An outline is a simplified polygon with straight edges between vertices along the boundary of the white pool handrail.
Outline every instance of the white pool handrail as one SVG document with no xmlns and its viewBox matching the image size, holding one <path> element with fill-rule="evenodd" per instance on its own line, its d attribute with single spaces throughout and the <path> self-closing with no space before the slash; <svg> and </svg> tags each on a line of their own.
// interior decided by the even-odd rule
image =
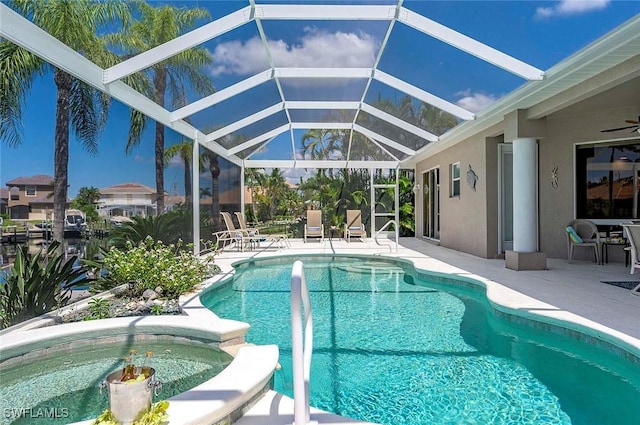
<svg viewBox="0 0 640 425">
<path fill-rule="evenodd" d="M 398 238 L 398 225 L 396 221 L 394 220 L 389 220 L 382 228 L 378 230 L 374 236 L 374 239 L 377 245 L 382 246 L 382 245 L 378 240 L 378 236 L 392 224 L 394 225 L 395 237 L 395 251 L 397 254 L 398 250 L 398 243 L 399 245 Z M 388 245 L 389 249 L 390 247 L 390 252 L 393 252 L 391 245 Z"/>
<path fill-rule="evenodd" d="M 311 303 L 302 261 L 298 260 L 293 264 L 291 278 L 291 311 L 292 345 L 293 382 L 294 394 L 294 420 L 293 425 L 308 425 L 318 423 L 310 421 L 309 388 L 309 379 L 313 346 L 313 324 Z M 302 324 L 303 307 L 306 314 L 304 330 Z"/>
</svg>

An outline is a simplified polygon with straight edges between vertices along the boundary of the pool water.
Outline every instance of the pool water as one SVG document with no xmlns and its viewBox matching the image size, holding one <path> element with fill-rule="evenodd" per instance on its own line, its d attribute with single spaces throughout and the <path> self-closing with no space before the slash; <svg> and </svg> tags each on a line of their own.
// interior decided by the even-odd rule
<svg viewBox="0 0 640 425">
<path fill-rule="evenodd" d="M 540 331 L 533 327 L 499 318 L 493 313 L 482 290 L 465 285 L 439 283 L 398 264 L 360 258 L 328 257 L 303 259 L 314 315 L 314 344 L 310 389 L 311 405 L 341 415 L 387 425 L 452 424 L 640 424 L 640 375 L 638 367 L 605 350 L 556 333 Z M 275 260 L 263 260 L 238 266 L 235 279 L 222 287 L 205 292 L 201 297 L 202 303 L 221 317 L 245 321 L 251 324 L 246 340 L 259 344 L 279 344 L 282 368 L 276 375 L 275 390 L 292 397 L 290 314 L 290 272 L 294 257 Z"/>
<path fill-rule="evenodd" d="M 149 364 L 156 370 L 155 379 L 162 381 L 162 388 L 154 401 L 164 400 L 190 389 L 210 379 L 222 371 L 231 361 L 231 357 L 225 353 L 202 344 L 182 343 L 176 341 L 158 342 L 147 342 L 141 341 L 130 344 L 101 344 L 91 348 L 81 349 L 71 352 L 60 352 L 0 369 L 0 405 L 4 414 L 0 420 L 2 424 L 30 424 L 38 420 L 36 412 L 57 412 L 58 418 L 39 418 L 41 423 L 54 424 L 64 424 L 94 418 L 108 408 L 108 395 L 99 393 L 99 385 L 109 373 L 122 368 L 124 356 L 128 355 L 130 349 L 136 349 L 138 353 L 135 364 L 142 363 L 145 351 L 153 351 Z M 9 413 L 23 408 L 32 410 L 21 418 Z"/>
</svg>

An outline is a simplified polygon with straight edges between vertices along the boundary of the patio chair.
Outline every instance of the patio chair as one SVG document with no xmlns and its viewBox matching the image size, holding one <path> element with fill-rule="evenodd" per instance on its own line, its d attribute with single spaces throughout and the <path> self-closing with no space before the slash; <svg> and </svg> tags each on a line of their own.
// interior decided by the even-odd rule
<svg viewBox="0 0 640 425">
<path fill-rule="evenodd" d="M 307 210 L 307 219 L 304 230 L 304 241 L 306 244 L 307 238 L 319 238 L 322 243 L 324 239 L 324 226 L 322 222 L 322 210 Z"/>
<path fill-rule="evenodd" d="M 261 241 L 271 242 L 279 248 L 283 248 L 290 247 L 290 243 L 286 234 L 271 234 L 259 235 L 259 229 L 252 227 L 247 227 L 245 215 L 241 212 L 235 212 L 236 217 L 237 217 L 240 229 L 244 234 L 254 238 L 255 244 L 259 245 Z"/>
<path fill-rule="evenodd" d="M 249 235 L 259 235 L 259 231 L 257 228 L 253 227 L 248 227 L 246 223 L 246 219 L 244 213 L 240 212 L 235 212 L 241 231 Z"/>
<path fill-rule="evenodd" d="M 568 260 L 570 264 L 573 259 L 573 255 L 575 247 L 585 247 L 594 250 L 595 257 L 597 264 L 600 264 L 600 236 L 596 225 L 592 221 L 581 219 L 577 219 L 570 222 L 566 228 L 568 251 Z"/>
<path fill-rule="evenodd" d="M 640 268 L 640 224 L 621 224 L 624 230 L 630 244 L 630 252 L 631 250 L 630 261 L 631 266 L 630 270 L 630 274 L 634 274 L 636 268 Z M 640 295 L 640 281 L 639 284 L 632 289 L 631 288 L 632 293 L 636 295 Z"/>
<path fill-rule="evenodd" d="M 346 241 L 350 242 L 351 237 L 358 237 L 364 242 L 366 239 L 366 232 L 363 225 L 362 226 L 361 215 L 362 215 L 360 210 L 346 210 L 346 220 L 344 234 Z"/>
<path fill-rule="evenodd" d="M 247 246 L 251 249 L 256 242 L 258 238 L 249 234 L 241 229 L 236 229 L 231 215 L 229 212 L 222 212 L 221 210 L 220 214 L 222 215 L 227 231 L 226 239 L 236 243 L 238 249 L 244 251 Z"/>
</svg>

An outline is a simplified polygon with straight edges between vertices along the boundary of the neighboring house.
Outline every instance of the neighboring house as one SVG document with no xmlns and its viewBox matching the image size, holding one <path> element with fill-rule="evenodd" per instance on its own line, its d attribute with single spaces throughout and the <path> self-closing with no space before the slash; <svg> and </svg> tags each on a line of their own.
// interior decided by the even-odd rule
<svg viewBox="0 0 640 425">
<path fill-rule="evenodd" d="M 139 216 L 145 217 L 155 215 L 156 209 L 156 191 L 150 187 L 137 183 L 124 183 L 104 188 L 99 190 L 100 194 L 100 198 L 98 202 L 98 212 L 101 217 L 124 216 L 124 217 Z"/>
<path fill-rule="evenodd" d="M 226 211 L 232 213 L 237 211 L 241 211 L 241 196 L 239 188 L 233 188 L 228 190 L 222 191 L 219 194 L 219 203 L 220 211 Z M 212 205 L 212 200 L 211 196 L 206 196 L 200 199 L 200 204 L 201 208 L 205 209 L 210 209 Z M 245 197 L 249 192 L 245 187 Z"/>
<path fill-rule="evenodd" d="M 53 219 L 53 194 L 54 188 L 53 177 L 48 175 L 36 175 L 28 177 L 19 177 L 6 182 L 8 193 L 8 201 L 7 206 L 10 219 L 35 220 Z"/>
<path fill-rule="evenodd" d="M 7 188 L 0 188 L 0 214 L 8 214 L 9 189 Z"/>
<path fill-rule="evenodd" d="M 640 130 L 636 124 L 640 113 L 640 50 L 619 41 L 637 38 L 637 27 L 624 25 L 548 71 L 544 80 L 527 84 L 491 106 L 474 120 L 455 128 L 421 150 L 412 158 L 416 173 L 416 236 L 449 248 L 487 258 L 506 258 L 505 266 L 516 270 L 546 268 L 546 257 L 567 258 L 567 236 L 565 228 L 574 218 L 593 220 L 601 232 L 622 231 L 620 223 L 640 218 Z M 624 253 L 621 249 L 611 253 L 616 261 L 624 261 Z M 581 259 L 590 260 L 592 252 L 583 251 Z"/>
<path fill-rule="evenodd" d="M 185 200 L 185 196 L 177 195 L 176 194 L 172 195 L 167 195 L 165 191 L 165 210 L 168 211 L 172 211 L 177 205 L 184 204 Z"/>
</svg>

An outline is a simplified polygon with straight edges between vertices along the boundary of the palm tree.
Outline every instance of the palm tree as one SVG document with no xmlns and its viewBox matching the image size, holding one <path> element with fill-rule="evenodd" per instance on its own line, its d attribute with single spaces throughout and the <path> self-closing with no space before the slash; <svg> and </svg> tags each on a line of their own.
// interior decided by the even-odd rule
<svg viewBox="0 0 640 425">
<path fill-rule="evenodd" d="M 98 137 L 106 122 L 109 98 L 67 73 L 57 68 L 51 69 L 50 65 L 38 57 L 8 41 L 2 40 L 0 44 L 0 128 L 0 138 L 6 140 L 11 147 L 21 144 L 21 130 L 22 106 L 33 81 L 40 76 L 52 75 L 57 91 L 54 142 L 54 239 L 62 241 L 67 196 L 70 129 L 74 131 L 76 139 L 91 153 L 96 153 Z M 96 34 L 107 26 L 121 22 L 125 25 L 130 21 L 130 12 L 126 3 L 120 2 L 98 2 L 87 0 L 51 0 L 46 2 L 27 0 L 13 0 L 8 5 L 71 48 L 77 51 L 100 66 L 108 66 L 114 62 L 113 57 L 107 50 L 104 41 Z"/>
<path fill-rule="evenodd" d="M 458 122 L 455 116 L 432 105 L 422 102 L 418 114 L 418 121 L 417 125 L 436 135 L 440 135 L 454 127 L 458 124 Z"/>
<path fill-rule="evenodd" d="M 220 169 L 218 161 L 218 155 L 212 151 L 206 150 L 202 153 L 202 157 L 208 168 L 212 179 L 211 188 L 212 203 L 211 206 L 211 219 L 213 220 L 214 228 L 218 228 L 220 217 L 219 190 L 219 181 Z"/>
<path fill-rule="evenodd" d="M 262 184 L 263 178 L 264 169 L 250 168 L 246 168 L 244 172 L 245 172 L 245 183 L 248 187 L 251 195 L 252 201 L 251 207 L 252 213 L 253 221 L 257 221 L 257 209 L 256 188 Z"/>
<path fill-rule="evenodd" d="M 198 19 L 206 19 L 210 17 L 208 10 L 201 8 L 179 8 L 167 5 L 153 7 L 142 1 L 136 1 L 132 3 L 140 12 L 140 20 L 117 34 L 110 37 L 109 41 L 120 48 L 126 57 L 136 55 L 173 39 L 191 30 Z M 143 72 L 151 82 L 153 87 L 147 95 L 163 107 L 167 106 L 167 92 L 173 108 L 185 105 L 186 85 L 199 94 L 211 94 L 215 89 L 203 68 L 211 64 L 213 58 L 205 47 L 194 47 L 155 64 Z M 158 215 L 164 211 L 164 156 L 165 128 L 161 123 L 155 122 L 155 166 Z M 132 124 L 127 145 L 127 154 L 140 143 L 140 137 L 146 123 L 146 117 L 136 111 L 132 111 Z"/>
<path fill-rule="evenodd" d="M 172 158 L 178 154 L 184 165 L 184 175 L 185 197 L 185 204 L 190 205 L 192 201 L 192 188 L 191 173 L 192 149 L 192 141 L 182 139 L 183 141 L 168 148 L 164 151 L 165 165 Z"/>
</svg>

